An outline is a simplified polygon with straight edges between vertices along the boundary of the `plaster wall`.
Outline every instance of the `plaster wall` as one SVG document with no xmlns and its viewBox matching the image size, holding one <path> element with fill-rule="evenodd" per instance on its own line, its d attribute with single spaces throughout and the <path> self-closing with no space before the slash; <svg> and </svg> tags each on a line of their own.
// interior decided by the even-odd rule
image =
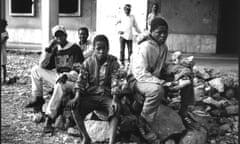
<svg viewBox="0 0 240 144">
<path fill-rule="evenodd" d="M 148 0 L 148 12 L 150 12 L 153 3 L 158 3 L 161 8 L 161 13 L 167 21 L 169 25 L 169 35 L 167 43 L 169 47 L 170 51 L 174 51 L 179 50 L 184 52 L 193 53 L 216 53 L 216 45 L 218 30 L 219 1 L 217 0 L 180 0 L 182 1 L 176 0 Z"/>
<path fill-rule="evenodd" d="M 6 18 L 8 22 L 8 25 L 7 29 L 9 33 L 9 38 L 8 42 L 11 43 L 26 43 L 41 44 L 42 33 L 41 28 L 41 0 L 35 0 L 35 16 L 31 17 L 21 16 L 10 16 L 9 11 L 9 1 L 6 1 L 5 7 L 6 9 Z M 76 16 L 68 17 L 60 16 L 59 19 L 59 24 L 61 24 L 65 26 L 67 30 L 68 34 L 68 39 L 75 42 L 78 41 L 77 30 L 80 27 L 85 26 L 89 28 L 90 33 L 96 31 L 96 0 L 80 0 L 81 2 L 81 16 Z"/>
</svg>

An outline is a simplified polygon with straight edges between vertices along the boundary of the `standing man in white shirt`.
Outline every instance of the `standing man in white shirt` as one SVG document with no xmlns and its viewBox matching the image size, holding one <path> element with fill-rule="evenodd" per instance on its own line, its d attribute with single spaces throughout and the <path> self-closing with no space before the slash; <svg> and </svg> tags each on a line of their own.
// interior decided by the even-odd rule
<svg viewBox="0 0 240 144">
<path fill-rule="evenodd" d="M 118 32 L 120 35 L 120 60 L 122 65 L 125 65 L 125 46 L 127 43 L 128 51 L 128 62 L 130 62 L 130 57 L 132 53 L 132 49 L 133 35 L 133 30 L 131 29 L 135 28 L 135 30 L 137 33 L 141 33 L 141 32 L 138 26 L 134 16 L 130 14 L 131 10 L 131 5 L 129 4 L 125 4 L 124 9 L 125 14 L 118 20 L 116 25 L 120 24 L 120 28 Z"/>
</svg>

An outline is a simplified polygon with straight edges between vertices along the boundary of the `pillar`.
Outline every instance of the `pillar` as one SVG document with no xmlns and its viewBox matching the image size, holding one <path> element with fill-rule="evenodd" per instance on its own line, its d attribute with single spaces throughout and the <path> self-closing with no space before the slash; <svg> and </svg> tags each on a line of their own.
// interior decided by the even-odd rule
<svg viewBox="0 0 240 144">
<path fill-rule="evenodd" d="M 41 12 L 42 30 L 42 48 L 44 48 L 48 45 L 49 41 L 52 37 L 51 28 L 59 23 L 58 14 L 59 4 L 59 0 L 41 0 Z"/>
<path fill-rule="evenodd" d="M 5 19 L 7 17 L 5 16 L 6 12 L 5 13 L 6 9 L 5 6 L 6 8 L 5 1 L 6 0 L 0 0 L 0 4 L 1 8 L 0 6 L 1 12 L 0 18 L 3 19 Z"/>
</svg>

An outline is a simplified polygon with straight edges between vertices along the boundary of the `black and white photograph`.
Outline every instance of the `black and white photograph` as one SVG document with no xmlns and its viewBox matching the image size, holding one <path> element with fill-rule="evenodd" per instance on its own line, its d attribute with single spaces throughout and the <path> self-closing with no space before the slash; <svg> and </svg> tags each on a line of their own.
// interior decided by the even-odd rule
<svg viewBox="0 0 240 144">
<path fill-rule="evenodd" d="M 240 0 L 234 0 L 77 0 L 0 0 L 1 58 L 1 144 L 8 144 L 239 144 L 239 63 L 240 41 Z"/>
</svg>

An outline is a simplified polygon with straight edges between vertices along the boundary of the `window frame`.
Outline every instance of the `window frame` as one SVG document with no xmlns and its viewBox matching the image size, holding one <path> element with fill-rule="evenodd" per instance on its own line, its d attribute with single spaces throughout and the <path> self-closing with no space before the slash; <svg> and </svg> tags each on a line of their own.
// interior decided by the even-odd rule
<svg viewBox="0 0 240 144">
<path fill-rule="evenodd" d="M 82 12 L 81 14 L 81 1 L 83 0 L 78 0 L 78 11 L 74 13 L 68 13 L 70 14 L 66 13 L 60 13 L 60 9 L 58 15 L 61 17 L 70 17 L 81 16 Z"/>
<path fill-rule="evenodd" d="M 32 4 L 31 13 L 16 13 L 12 11 L 12 0 L 9 0 L 9 15 L 12 16 L 24 16 L 31 17 L 35 16 L 35 4 L 36 0 L 31 0 L 32 2 Z"/>
</svg>

